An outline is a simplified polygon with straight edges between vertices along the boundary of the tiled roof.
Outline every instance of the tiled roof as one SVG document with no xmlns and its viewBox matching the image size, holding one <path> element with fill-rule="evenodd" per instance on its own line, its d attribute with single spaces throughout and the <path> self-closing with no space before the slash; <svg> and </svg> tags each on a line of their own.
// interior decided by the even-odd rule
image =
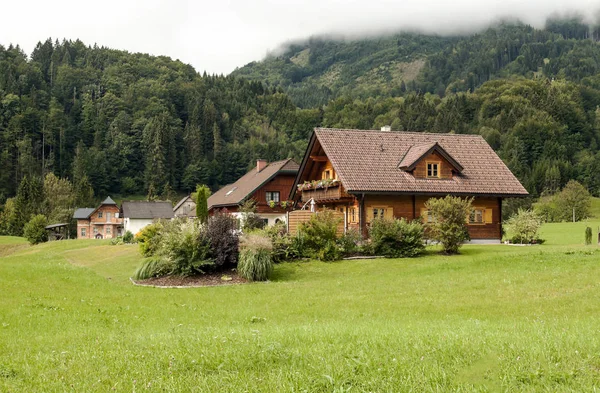
<svg viewBox="0 0 600 393">
<path fill-rule="evenodd" d="M 109 204 L 116 205 L 116 203 L 109 195 L 102 203 L 102 205 L 107 205 Z"/>
<path fill-rule="evenodd" d="M 417 163 L 419 159 L 429 151 L 434 148 L 438 144 L 435 142 L 425 143 L 427 144 L 414 145 L 410 146 L 399 165 L 402 169 L 411 167 Z"/>
<path fill-rule="evenodd" d="M 446 194 L 477 194 L 505 196 L 523 196 L 528 194 L 526 190 L 484 139 L 479 135 L 445 134 L 413 132 L 391 132 L 317 128 L 315 135 L 332 164 L 344 186 L 350 192 L 392 192 Z M 410 172 L 400 169 L 400 162 L 409 161 L 431 148 L 435 143 L 439 144 L 448 155 L 462 166 L 463 170 L 451 179 L 429 179 L 415 178 Z"/>
<path fill-rule="evenodd" d="M 208 202 L 208 208 L 223 206 L 232 206 L 240 204 L 250 195 L 277 174 L 281 172 L 286 172 L 292 174 L 298 173 L 299 166 L 296 162 L 290 159 L 274 162 L 269 164 L 259 172 L 254 168 L 247 173 L 235 182 L 222 188 L 209 197 Z"/>
<path fill-rule="evenodd" d="M 75 210 L 73 217 L 75 219 L 87 219 L 95 210 L 95 208 L 79 208 Z"/>
<path fill-rule="evenodd" d="M 123 202 L 121 208 L 124 218 L 137 219 L 169 219 L 174 217 L 172 202 L 164 201 L 130 201 L 128 202 Z"/>
</svg>

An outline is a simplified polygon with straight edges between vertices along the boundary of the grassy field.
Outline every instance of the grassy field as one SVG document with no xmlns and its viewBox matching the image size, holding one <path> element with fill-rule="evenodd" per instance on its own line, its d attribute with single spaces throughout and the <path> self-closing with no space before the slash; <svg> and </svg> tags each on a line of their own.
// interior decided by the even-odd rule
<svg viewBox="0 0 600 393">
<path fill-rule="evenodd" d="M 543 235 L 548 242 L 541 246 L 465 246 L 461 256 L 445 257 L 430 249 L 427 256 L 415 259 L 345 261 L 334 263 L 304 262 L 277 265 L 272 282 L 233 286 L 181 289 L 135 288 L 128 279 L 140 260 L 135 246 L 110 246 L 106 241 L 63 241 L 29 247 L 19 238 L 0 238 L 0 247 L 11 246 L 0 259 L 0 392 L 96 392 L 115 391 L 276 392 L 519 391 L 576 392 L 600 390 L 600 248 L 583 245 L 585 225 L 598 229 L 600 221 L 586 223 L 545 225 Z"/>
</svg>

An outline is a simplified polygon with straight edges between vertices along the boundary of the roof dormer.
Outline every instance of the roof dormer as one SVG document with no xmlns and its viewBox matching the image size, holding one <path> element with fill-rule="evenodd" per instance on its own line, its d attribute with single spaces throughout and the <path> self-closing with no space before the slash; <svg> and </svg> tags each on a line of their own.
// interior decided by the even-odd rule
<svg viewBox="0 0 600 393">
<path fill-rule="evenodd" d="M 397 168 L 414 174 L 414 178 L 445 179 L 452 178 L 453 174 L 457 174 L 462 172 L 463 168 L 445 149 L 436 142 L 414 145 L 409 147 Z"/>
</svg>

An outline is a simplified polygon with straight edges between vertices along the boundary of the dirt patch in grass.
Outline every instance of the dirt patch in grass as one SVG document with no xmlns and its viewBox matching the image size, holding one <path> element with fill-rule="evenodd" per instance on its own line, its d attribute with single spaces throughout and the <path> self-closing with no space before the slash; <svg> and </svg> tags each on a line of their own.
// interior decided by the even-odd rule
<svg viewBox="0 0 600 393">
<path fill-rule="evenodd" d="M 249 283 L 247 282 L 249 281 L 241 277 L 234 271 L 223 272 L 185 277 L 181 276 L 170 276 L 155 278 L 144 280 L 131 280 L 135 285 L 146 286 L 171 288 L 190 287 L 219 286 Z"/>
</svg>

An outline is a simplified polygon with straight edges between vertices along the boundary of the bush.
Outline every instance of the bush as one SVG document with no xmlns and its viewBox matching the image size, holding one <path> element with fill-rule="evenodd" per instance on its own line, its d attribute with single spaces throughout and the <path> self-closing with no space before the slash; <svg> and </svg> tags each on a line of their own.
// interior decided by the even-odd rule
<svg viewBox="0 0 600 393">
<path fill-rule="evenodd" d="M 574 221 L 580 221 L 590 216 L 591 202 L 591 195 L 585 187 L 576 181 L 570 180 L 567 184 L 560 192 L 553 195 L 543 195 L 534 205 L 535 213 L 545 222 L 551 222 Z"/>
<path fill-rule="evenodd" d="M 146 257 L 152 256 L 156 254 L 159 250 L 161 241 L 161 231 L 163 230 L 163 226 L 162 222 L 152 224 L 148 225 L 136 234 L 135 239 L 139 244 L 139 248 L 142 255 Z"/>
<path fill-rule="evenodd" d="M 322 260 L 334 260 L 328 258 L 339 256 L 341 253 L 334 253 L 333 248 L 337 241 L 337 229 L 340 219 L 335 217 L 334 212 L 327 210 L 311 215 L 310 221 L 300 224 L 299 229 L 299 235 L 302 239 L 304 248 L 302 255 Z M 327 259 L 321 259 L 324 255 Z M 327 246 L 327 252 L 324 250 Z"/>
<path fill-rule="evenodd" d="M 197 221 L 191 220 L 173 220 L 173 224 L 164 227 L 164 231 L 162 235 L 160 253 L 166 257 L 170 262 L 172 266 L 171 274 L 187 276 L 199 273 L 205 273 L 214 263 L 210 256 L 211 250 L 205 227 Z"/>
<path fill-rule="evenodd" d="M 590 227 L 586 227 L 585 234 L 585 244 L 587 245 L 591 245 L 592 241 L 592 228 Z"/>
<path fill-rule="evenodd" d="M 354 229 L 348 229 L 345 234 L 341 236 L 338 240 L 338 244 L 340 247 L 341 252 L 345 255 L 350 255 L 355 253 L 359 251 L 359 243 L 363 240 L 358 230 Z"/>
<path fill-rule="evenodd" d="M 425 205 L 426 209 L 432 214 L 433 221 L 426 224 L 427 233 L 431 239 L 438 241 L 442 246 L 445 253 L 450 254 L 456 254 L 462 243 L 470 239 L 466 223 L 472 209 L 471 207 L 472 199 L 464 199 L 448 195 L 444 198 L 432 198 L 427 201 Z"/>
<path fill-rule="evenodd" d="M 209 218 L 206 233 L 211 249 L 212 258 L 217 268 L 225 268 L 229 266 L 236 266 L 238 259 L 238 252 L 239 240 L 236 229 L 237 227 L 237 222 L 235 218 L 226 212 L 219 211 Z"/>
<path fill-rule="evenodd" d="M 265 227 L 265 221 L 257 215 L 257 206 L 256 208 L 257 201 L 253 199 L 249 199 L 241 205 L 239 209 L 242 217 L 241 221 L 242 225 L 241 229 L 245 232 L 251 231 L 257 229 L 261 229 Z"/>
<path fill-rule="evenodd" d="M 266 281 L 271 275 L 273 268 L 273 264 L 271 255 L 272 245 L 270 238 L 266 236 L 258 234 L 251 234 L 243 237 L 240 246 L 240 256 L 238 266 L 238 272 L 240 276 L 252 281 Z"/>
<path fill-rule="evenodd" d="M 423 236 L 424 232 L 423 225 L 416 221 L 408 222 L 403 218 L 399 220 L 395 219 L 391 220 L 381 219 L 374 220 L 369 231 L 373 253 L 391 258 L 408 257 L 414 257 L 422 254 L 425 248 Z"/>
<path fill-rule="evenodd" d="M 36 244 L 48 241 L 48 235 L 45 226 L 47 226 L 47 218 L 43 215 L 34 215 L 31 219 L 24 227 L 24 237 L 28 240 L 30 244 Z"/>
<path fill-rule="evenodd" d="M 328 262 L 336 261 L 342 259 L 342 251 L 340 246 L 334 241 L 328 241 L 314 256 L 321 261 Z"/>
<path fill-rule="evenodd" d="M 135 242 L 134 236 L 132 232 L 130 231 L 126 231 L 122 239 L 124 243 L 130 244 Z"/>
<path fill-rule="evenodd" d="M 538 232 L 542 224 L 541 218 L 533 211 L 520 209 L 516 215 L 514 215 L 506 221 L 505 226 L 507 231 L 511 236 L 510 243 L 521 244 L 539 244 L 543 243 L 543 240 L 539 238 Z"/>
<path fill-rule="evenodd" d="M 160 277 L 172 274 L 173 267 L 169 260 L 163 257 L 159 256 L 156 256 L 145 259 L 141 266 L 135 271 L 133 278 L 136 280 L 143 280 L 156 277 Z"/>
</svg>

